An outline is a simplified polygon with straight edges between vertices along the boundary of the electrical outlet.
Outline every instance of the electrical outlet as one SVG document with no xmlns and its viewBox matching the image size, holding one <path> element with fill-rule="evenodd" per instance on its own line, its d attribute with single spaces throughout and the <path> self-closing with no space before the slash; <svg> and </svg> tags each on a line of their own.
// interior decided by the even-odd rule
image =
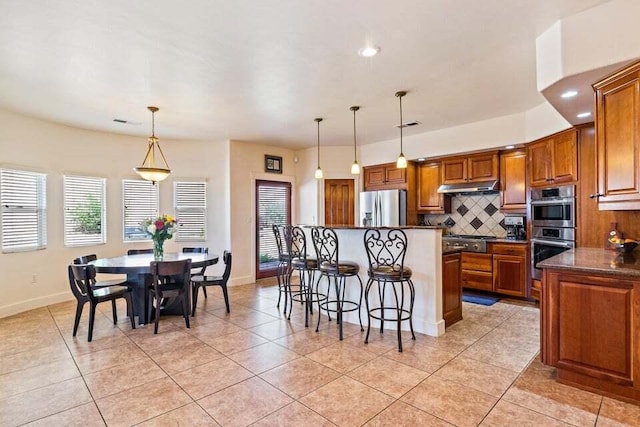
<svg viewBox="0 0 640 427">
<path fill-rule="evenodd" d="M 34 285 L 37 284 L 37 274 L 33 274 L 32 277 L 31 285 L 32 284 Z"/>
</svg>

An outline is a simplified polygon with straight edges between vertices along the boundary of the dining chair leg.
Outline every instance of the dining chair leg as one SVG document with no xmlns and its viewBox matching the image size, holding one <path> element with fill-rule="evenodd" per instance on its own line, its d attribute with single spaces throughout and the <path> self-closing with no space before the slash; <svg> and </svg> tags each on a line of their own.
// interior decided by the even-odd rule
<svg viewBox="0 0 640 427">
<path fill-rule="evenodd" d="M 202 287 L 204 296 L 206 300 L 208 298 L 207 294 L 206 287 Z"/>
<path fill-rule="evenodd" d="M 90 304 L 90 308 L 89 325 L 88 338 L 88 342 L 92 341 L 94 322 L 95 317 L 96 305 L 91 303 Z"/>
<path fill-rule="evenodd" d="M 154 310 L 155 319 L 154 334 L 157 334 L 158 332 L 159 323 L 160 309 L 160 302 L 159 300 L 154 298 L 155 300 L 155 312 Z"/>
<path fill-rule="evenodd" d="M 191 316 L 194 316 L 195 314 L 197 303 L 198 294 L 200 286 L 194 285 L 192 287 L 192 300 L 193 298 L 192 305 L 192 309 Z"/>
<path fill-rule="evenodd" d="M 112 309 L 113 321 L 114 325 L 117 325 L 117 315 L 116 300 L 114 299 L 110 302 L 112 302 Z"/>
<path fill-rule="evenodd" d="M 130 293 L 126 293 L 124 296 L 127 306 L 127 312 L 130 319 L 132 329 L 136 329 L 135 324 L 135 320 L 134 316 L 132 300 L 131 295 Z"/>
<path fill-rule="evenodd" d="M 185 320 L 186 327 L 190 329 L 190 322 L 189 318 L 190 312 L 189 302 L 187 296 L 188 295 L 183 294 L 182 296 L 183 316 Z"/>
<path fill-rule="evenodd" d="M 82 302 L 78 301 L 77 303 L 75 319 L 74 324 L 73 334 L 74 338 L 76 336 L 80 320 L 85 302 Z"/>
<path fill-rule="evenodd" d="M 149 297 L 147 299 L 147 323 L 151 321 L 151 317 L 153 308 L 153 294 L 151 293 L 149 293 Z"/>
<path fill-rule="evenodd" d="M 224 297 L 226 308 L 226 312 L 229 313 L 230 313 L 230 308 L 229 301 L 228 292 L 226 284 L 225 283 L 222 287 Z"/>
</svg>

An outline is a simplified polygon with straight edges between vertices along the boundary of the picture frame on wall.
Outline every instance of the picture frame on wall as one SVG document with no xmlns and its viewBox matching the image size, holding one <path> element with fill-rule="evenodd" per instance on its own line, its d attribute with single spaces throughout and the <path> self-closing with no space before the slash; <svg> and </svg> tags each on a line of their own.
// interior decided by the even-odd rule
<svg viewBox="0 0 640 427">
<path fill-rule="evenodd" d="M 282 174 L 282 156 L 265 155 L 265 172 L 272 173 L 277 173 Z"/>
</svg>

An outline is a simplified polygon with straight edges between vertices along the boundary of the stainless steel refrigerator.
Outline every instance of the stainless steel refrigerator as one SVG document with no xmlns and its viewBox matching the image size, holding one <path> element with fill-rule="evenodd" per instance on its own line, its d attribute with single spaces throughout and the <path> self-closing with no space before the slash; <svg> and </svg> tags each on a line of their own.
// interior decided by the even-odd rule
<svg viewBox="0 0 640 427">
<path fill-rule="evenodd" d="M 395 226 L 406 225 L 406 219 L 407 215 L 406 211 L 407 203 L 407 199 L 406 190 L 385 190 L 383 191 L 368 191 L 360 193 L 360 215 L 359 219 L 360 225 L 366 227 Z"/>
</svg>

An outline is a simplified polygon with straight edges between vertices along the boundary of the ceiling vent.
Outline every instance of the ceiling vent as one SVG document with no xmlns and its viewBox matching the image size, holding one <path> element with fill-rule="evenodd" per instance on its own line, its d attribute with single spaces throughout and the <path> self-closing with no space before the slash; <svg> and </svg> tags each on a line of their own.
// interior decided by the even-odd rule
<svg viewBox="0 0 640 427">
<path fill-rule="evenodd" d="M 420 124 L 422 124 L 418 121 L 414 121 L 416 120 L 412 121 L 406 122 L 401 125 L 396 125 L 393 127 L 400 128 L 404 128 L 416 126 Z"/>
</svg>

